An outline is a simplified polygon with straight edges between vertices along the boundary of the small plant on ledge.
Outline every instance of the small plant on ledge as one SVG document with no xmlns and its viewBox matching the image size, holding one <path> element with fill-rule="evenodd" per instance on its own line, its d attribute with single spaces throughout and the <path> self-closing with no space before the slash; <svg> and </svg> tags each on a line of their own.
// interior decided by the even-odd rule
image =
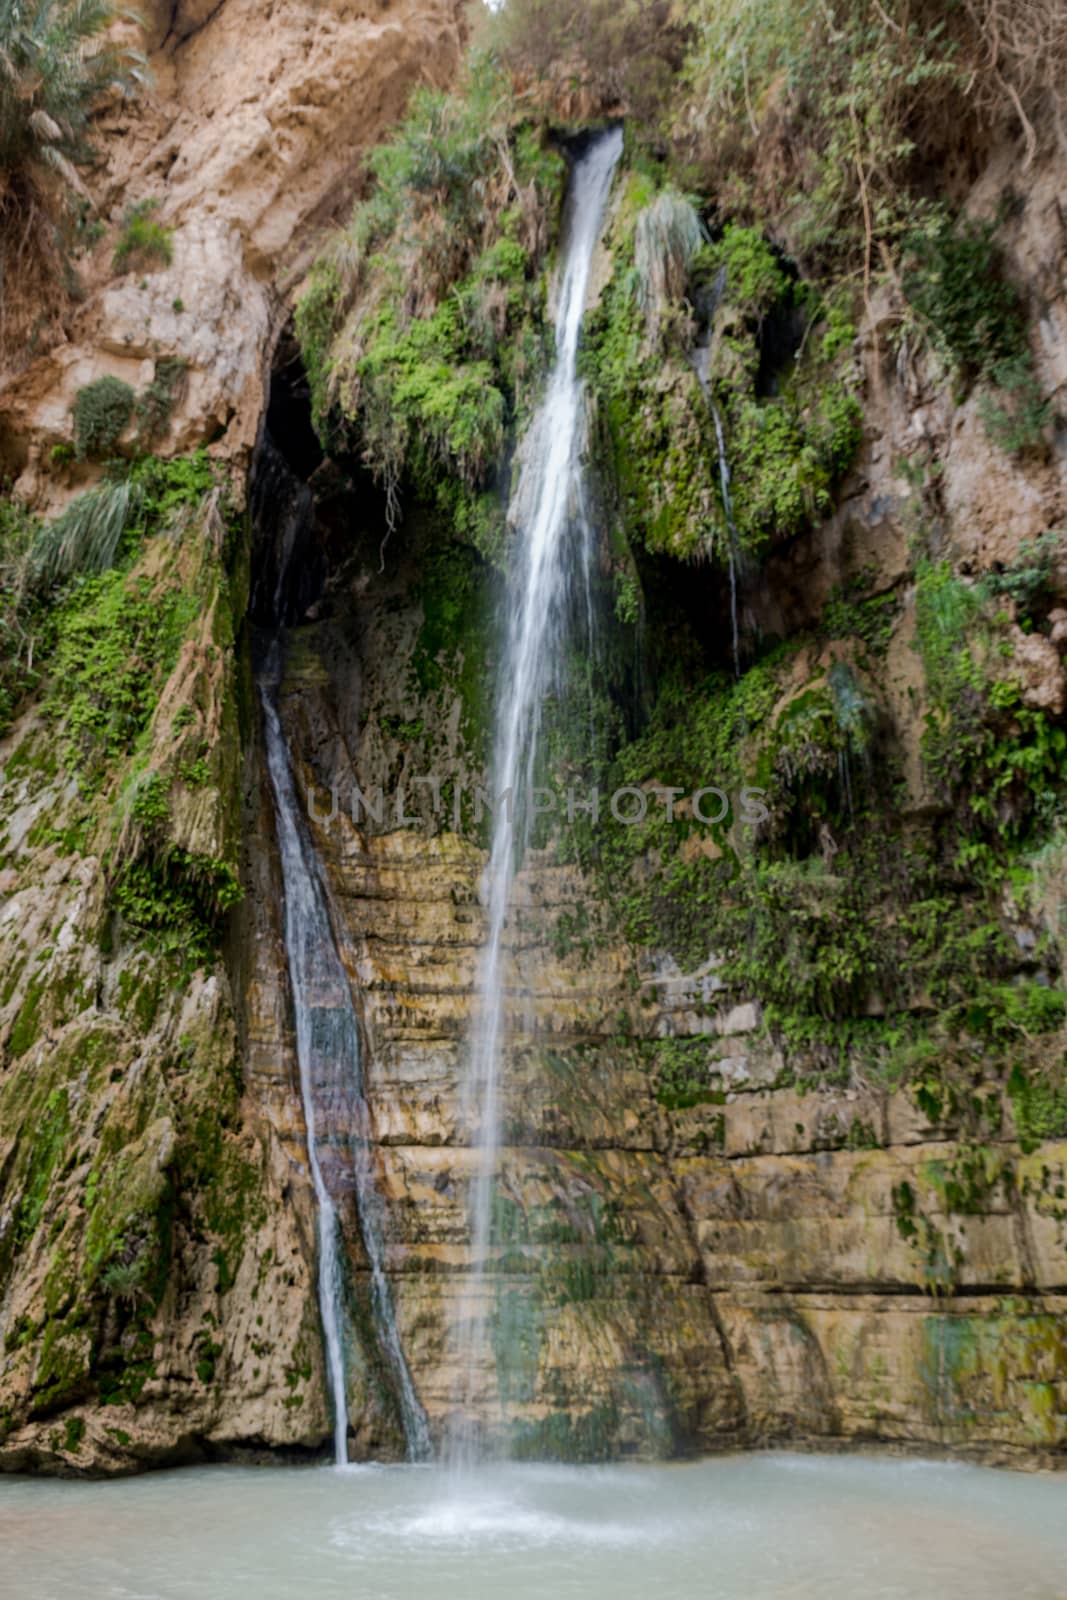
<svg viewBox="0 0 1067 1600">
<path fill-rule="evenodd" d="M 151 265 L 168 266 L 173 258 L 173 229 L 158 222 L 153 215 L 158 208 L 158 200 L 146 199 L 128 206 L 124 216 L 121 233 L 113 255 L 113 268 L 120 273 L 136 269 L 144 271 Z"/>
</svg>

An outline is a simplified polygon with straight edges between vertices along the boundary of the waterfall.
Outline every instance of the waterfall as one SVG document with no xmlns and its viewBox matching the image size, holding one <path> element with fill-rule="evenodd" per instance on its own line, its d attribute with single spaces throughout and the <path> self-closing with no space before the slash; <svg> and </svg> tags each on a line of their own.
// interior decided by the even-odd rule
<svg viewBox="0 0 1067 1600">
<path fill-rule="evenodd" d="M 370 1114 L 364 1092 L 358 1024 L 347 974 L 334 938 L 326 892 L 310 831 L 301 810 L 277 705 L 281 645 L 276 640 L 258 684 L 263 711 L 268 772 L 274 799 L 284 895 L 284 933 L 294 1010 L 298 1062 L 309 1162 L 317 1206 L 318 1256 L 318 1296 L 325 1343 L 328 1384 L 334 1419 L 335 1460 L 341 1465 L 347 1460 L 347 1415 L 341 1242 L 336 1197 L 354 1188 L 359 1224 L 370 1273 L 372 1317 L 379 1348 L 399 1405 L 409 1459 L 426 1460 L 431 1453 L 428 1425 L 416 1394 L 400 1342 L 385 1267 L 383 1204 L 376 1183 Z"/>
<path fill-rule="evenodd" d="M 733 659 L 735 678 L 740 679 L 739 631 L 738 626 L 736 564 L 735 552 L 737 544 L 730 483 L 730 471 L 725 445 L 724 431 L 719 411 L 709 388 L 708 394 L 716 435 L 722 500 L 728 535 L 728 558 Z"/>
<path fill-rule="evenodd" d="M 545 397 L 523 440 L 519 478 L 511 510 L 515 533 L 509 577 L 504 650 L 500 667 L 492 775 L 496 809 L 484 894 L 489 922 L 478 975 L 479 1008 L 465 1090 L 467 1121 L 477 1126 L 477 1162 L 471 1205 L 472 1257 L 461 1321 L 467 1348 L 459 1361 L 463 1387 L 460 1415 L 452 1430 L 451 1457 L 462 1466 L 472 1459 L 476 1435 L 473 1411 L 475 1373 L 487 1333 L 484 1302 L 491 1229 L 492 1194 L 499 1149 L 499 1077 L 506 994 L 504 938 L 513 881 L 528 835 L 530 819 L 524 799 L 534 778 L 542 707 L 547 688 L 560 677 L 573 589 L 588 592 L 592 534 L 583 508 L 582 475 L 583 386 L 577 374 L 577 349 L 591 265 L 614 170 L 622 150 L 622 133 L 617 128 L 594 139 L 576 162 L 569 188 L 555 323 L 556 354 Z"/>
</svg>

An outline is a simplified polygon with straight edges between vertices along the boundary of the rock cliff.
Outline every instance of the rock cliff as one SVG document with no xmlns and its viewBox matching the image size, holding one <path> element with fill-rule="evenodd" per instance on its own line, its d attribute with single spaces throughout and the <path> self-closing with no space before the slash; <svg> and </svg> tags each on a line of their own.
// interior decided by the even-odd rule
<svg viewBox="0 0 1067 1600">
<path fill-rule="evenodd" d="M 1062 153 L 1041 151 L 1018 198 L 1009 143 L 984 151 L 961 212 L 995 222 L 996 247 L 1025 307 L 1040 437 L 1022 449 L 996 442 L 985 391 L 955 385 L 890 275 L 858 329 L 824 308 L 799 332 L 784 248 L 740 242 L 770 287 L 766 304 L 730 298 L 737 258 L 701 255 L 674 294 L 661 349 L 634 294 L 632 261 L 676 205 L 634 160 L 620 176 L 588 314 L 589 446 L 606 536 L 596 577 L 605 640 L 593 716 L 552 748 L 553 776 L 588 788 L 595 774 L 651 796 L 648 830 L 547 830 L 521 871 L 509 940 L 508 1036 L 479 1420 L 516 1454 L 584 1459 L 675 1454 L 778 1442 L 959 1451 L 1019 1465 L 1060 1464 L 1067 1441 L 1067 1091 L 1063 1076 L 1063 766 L 1067 332 Z M 453 0 L 179 3 L 156 6 L 149 27 L 152 93 L 104 116 L 101 163 L 88 180 L 104 227 L 80 263 L 86 293 L 0 387 L 0 467 L 23 502 L 54 516 L 98 479 L 69 446 L 77 394 L 106 376 L 145 396 L 169 361 L 183 364 L 135 504 L 128 556 L 61 592 L 43 674 L 0 743 L 0 1468 L 111 1473 L 195 1459 L 325 1451 L 331 1435 L 315 1278 L 315 1224 L 282 925 L 282 886 L 254 680 L 267 634 L 287 622 L 279 706 L 360 1020 L 391 1281 L 402 1345 L 436 1439 L 454 1407 L 476 1115 L 461 1093 L 485 923 L 486 831 L 472 800 L 486 773 L 502 516 L 512 450 L 545 364 L 543 319 L 564 167 L 553 142 L 497 143 L 481 183 L 499 212 L 462 265 L 454 318 L 440 317 L 416 251 L 386 292 L 359 257 L 347 298 L 326 270 L 333 347 L 306 311 L 299 352 L 288 313 L 323 233 L 368 186 L 362 157 L 399 117 L 413 85 L 454 80 L 465 24 Z M 358 1207 L 351 1193 L 342 1207 L 351 1453 L 397 1459 L 404 1445 L 387 1369 L 376 1349 Z M 388 306 L 435 324 L 431 389 L 448 407 L 457 318 L 478 324 L 471 415 L 408 413 L 426 350 L 390 347 L 368 376 L 361 305 Z M 771 806 L 764 832 L 699 825 L 685 799 L 673 833 L 655 793 L 757 779 Z M 169 240 L 166 258 L 114 272 L 131 208 L 146 203 Z M 725 411 L 742 548 L 728 548 L 709 392 Z M 751 421 L 784 394 L 791 406 L 787 447 Z M 372 411 L 373 380 L 391 360 L 413 381 Z M 394 477 L 390 423 L 407 430 L 417 469 Z M 608 102 L 569 84 L 557 121 Z M 435 170 L 417 192 L 442 207 L 452 178 Z M 741 657 L 732 659 L 729 594 L 736 579 Z M 708 349 L 714 382 L 702 395 L 691 358 Z M 116 448 L 135 455 L 133 412 Z"/>
</svg>

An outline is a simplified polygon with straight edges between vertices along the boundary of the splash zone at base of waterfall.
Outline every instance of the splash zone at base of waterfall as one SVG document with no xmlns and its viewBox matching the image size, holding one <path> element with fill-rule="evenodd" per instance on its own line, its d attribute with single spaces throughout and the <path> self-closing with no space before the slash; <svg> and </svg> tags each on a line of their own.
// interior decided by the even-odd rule
<svg viewBox="0 0 1067 1600">
<path fill-rule="evenodd" d="M 507 611 L 495 717 L 493 780 L 496 793 L 526 794 L 533 784 L 545 692 L 560 677 L 569 640 L 572 591 L 588 594 L 594 535 L 586 514 L 582 461 L 584 393 L 577 369 L 578 344 L 591 266 L 616 165 L 622 152 L 622 131 L 616 128 L 595 138 L 576 161 L 568 192 L 555 323 L 556 356 L 543 401 L 522 443 L 520 472 L 510 517 L 515 528 L 507 593 Z M 461 1388 L 449 1443 L 450 1458 L 459 1466 L 469 1465 L 478 1447 L 474 1397 L 477 1369 L 486 1342 L 485 1291 L 490 1246 L 492 1195 L 499 1150 L 499 1086 L 507 981 L 504 938 L 514 878 L 527 841 L 531 815 L 521 805 L 497 808 L 486 880 L 488 930 L 479 968 L 479 1009 L 464 1097 L 466 1122 L 477 1129 L 477 1160 L 471 1207 L 472 1260 L 464 1291 L 459 1331 L 463 1346 L 458 1353 Z"/>
</svg>

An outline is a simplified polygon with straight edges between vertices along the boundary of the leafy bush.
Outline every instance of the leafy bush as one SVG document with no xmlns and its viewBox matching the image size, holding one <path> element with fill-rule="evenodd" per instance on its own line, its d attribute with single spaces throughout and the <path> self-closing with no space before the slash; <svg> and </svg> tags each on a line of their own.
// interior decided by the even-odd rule
<svg viewBox="0 0 1067 1600">
<path fill-rule="evenodd" d="M 164 953 L 180 953 L 189 969 L 209 960 L 217 944 L 222 918 L 240 899 L 243 891 L 231 865 L 191 855 L 182 849 L 169 849 L 156 859 L 139 857 L 125 866 L 114 885 L 114 903 L 119 914 L 128 925 L 146 937 L 148 943 Z"/>
<path fill-rule="evenodd" d="M 691 276 L 698 282 L 722 281 L 723 293 L 745 316 L 758 322 L 787 292 L 789 285 L 780 263 L 759 230 L 728 222 L 720 239 L 704 247 L 693 261 Z"/>
<path fill-rule="evenodd" d="M 1017 838 L 1037 816 L 1043 816 L 1057 806 L 1067 745 L 1067 732 L 1022 703 L 1018 682 L 996 676 L 995 628 L 987 583 L 970 584 L 954 575 L 946 562 L 919 564 L 916 585 L 916 645 L 923 660 L 930 704 L 922 744 L 925 768 L 941 800 L 960 804 L 973 827 L 983 825 L 1000 838 Z"/>
<path fill-rule="evenodd" d="M 657 196 L 644 176 L 630 173 L 609 234 L 616 269 L 587 322 L 584 362 L 598 397 L 627 530 L 636 544 L 679 557 L 736 559 L 739 550 L 756 553 L 771 540 L 789 538 L 832 508 L 834 488 L 851 464 L 862 436 L 860 408 L 848 364 L 850 341 L 839 339 L 827 353 L 814 339 L 772 384 L 761 383 L 764 328 L 774 321 L 788 326 L 797 299 L 793 282 L 759 230 L 728 224 L 718 240 L 704 244 L 697 214 L 670 189 Z M 711 318 L 707 386 L 720 423 L 730 478 L 733 530 L 727 528 L 716 421 L 690 367 L 695 321 Z"/>
<path fill-rule="evenodd" d="M 125 212 L 120 236 L 113 255 L 113 266 L 116 271 L 145 270 L 152 265 L 169 265 L 173 257 L 173 229 L 156 221 L 153 214 L 159 207 L 156 199 L 146 199 L 130 205 Z"/>
<path fill-rule="evenodd" d="M 1025 320 L 1019 294 L 1005 276 L 1001 254 L 995 240 L 996 225 L 990 222 L 970 223 L 964 220 L 954 225 L 942 217 L 930 231 L 911 237 L 910 246 L 916 265 L 904 282 L 910 301 L 930 325 L 935 340 L 959 373 L 968 381 L 987 374 L 998 363 L 1014 358 L 1025 346 Z"/>
<path fill-rule="evenodd" d="M 72 500 L 60 516 L 43 526 L 15 501 L 0 501 L 0 732 L 8 726 L 25 694 L 34 686 L 55 645 L 65 586 L 70 580 L 104 573 L 150 531 L 166 525 L 181 509 L 201 499 L 214 485 L 213 467 L 203 451 L 168 461 L 146 456 L 125 469 L 123 478 L 105 481 Z"/>
<path fill-rule="evenodd" d="M 1017 356 L 998 362 L 989 369 L 988 377 L 993 389 L 979 397 L 979 412 L 989 437 L 996 446 L 1010 455 L 1036 449 L 1044 444 L 1044 431 L 1052 419 L 1052 404 L 1043 397 L 1028 350 Z"/>
<path fill-rule="evenodd" d="M 1001 572 L 990 573 L 984 581 L 991 594 L 1005 596 L 1014 602 L 1024 625 L 1031 619 L 1042 604 L 1050 599 L 1053 591 L 1053 569 L 1057 556 L 1067 551 L 1067 530 L 1055 529 L 1043 533 L 1034 541 L 1025 540 L 1020 544 L 1016 561 Z"/>
<path fill-rule="evenodd" d="M 102 459 L 113 451 L 132 416 L 135 402 L 135 391 L 124 381 L 109 375 L 94 381 L 78 390 L 72 410 L 76 454 L 78 459 Z"/>
</svg>

